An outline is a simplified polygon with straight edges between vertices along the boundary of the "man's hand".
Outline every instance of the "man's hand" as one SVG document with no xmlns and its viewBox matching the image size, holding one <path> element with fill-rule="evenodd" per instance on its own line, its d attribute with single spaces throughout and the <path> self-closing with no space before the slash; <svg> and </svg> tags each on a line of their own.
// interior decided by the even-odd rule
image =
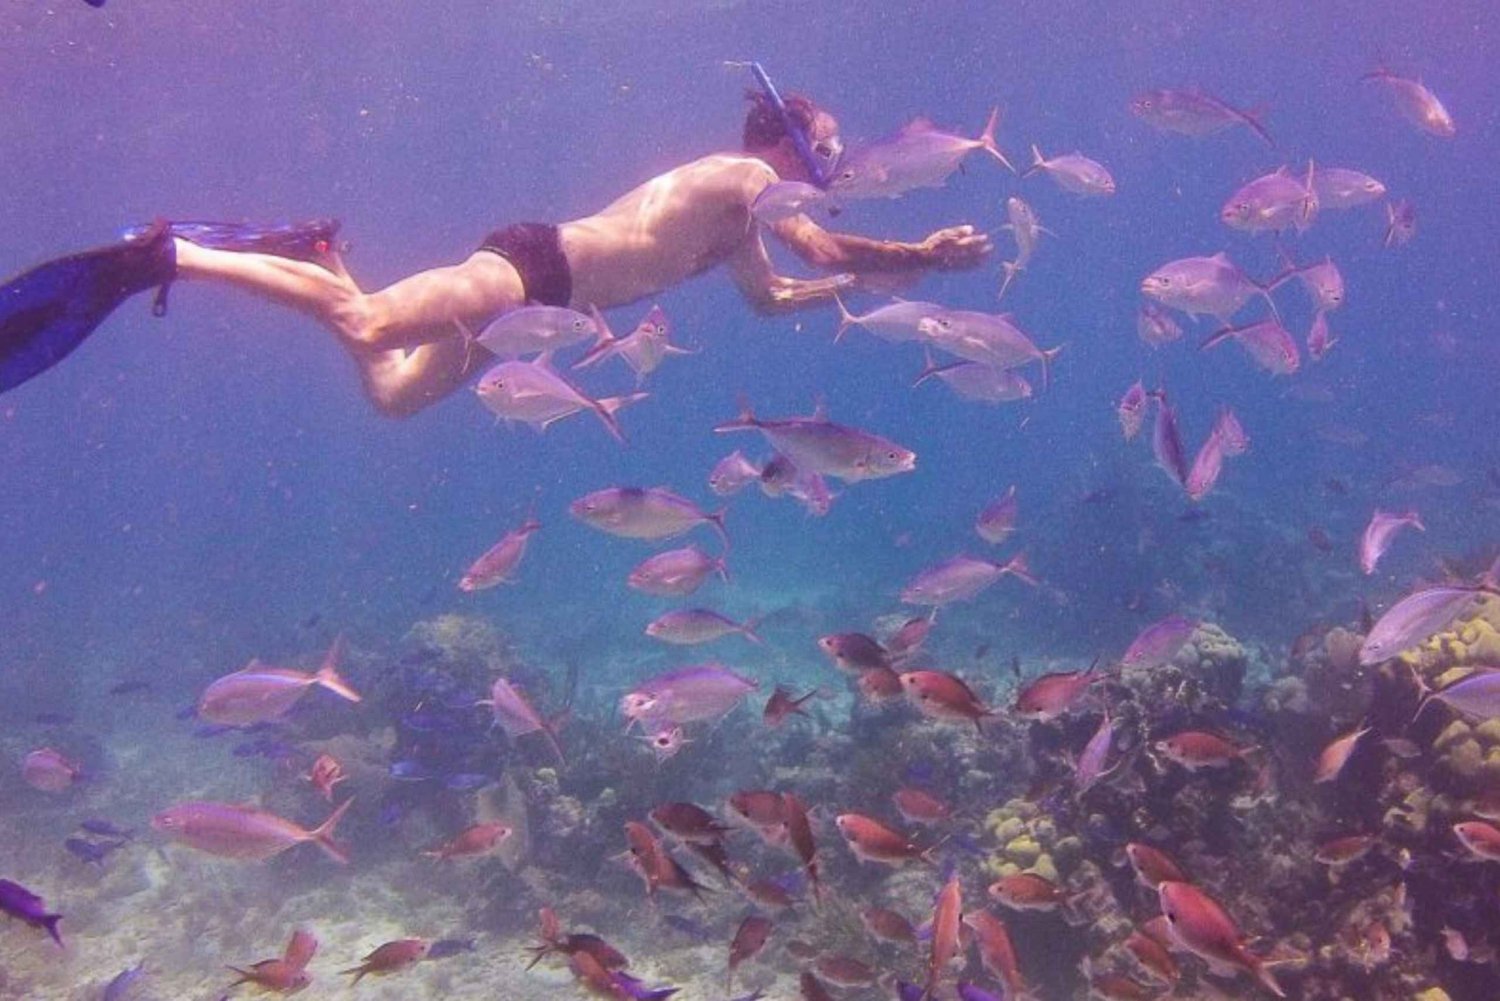
<svg viewBox="0 0 1500 1001">
<path fill-rule="evenodd" d="M 918 245 L 928 266 L 941 270 L 962 270 L 978 266 L 993 248 L 991 240 L 987 234 L 977 232 L 971 224 L 947 228 L 934 232 Z"/>
</svg>

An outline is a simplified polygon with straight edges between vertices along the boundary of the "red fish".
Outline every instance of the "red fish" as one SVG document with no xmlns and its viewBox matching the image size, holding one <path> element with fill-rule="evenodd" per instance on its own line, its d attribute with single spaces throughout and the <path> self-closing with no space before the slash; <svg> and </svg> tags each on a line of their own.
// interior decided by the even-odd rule
<svg viewBox="0 0 1500 1001">
<path fill-rule="evenodd" d="M 1003 877 L 990 884 L 988 892 L 991 897 L 1003 905 L 1016 910 L 1028 910 L 1049 912 L 1068 902 L 1068 895 L 1052 881 L 1033 873 L 1021 873 L 1016 875 Z"/>
<path fill-rule="evenodd" d="M 1150 977 L 1168 985 L 1175 985 L 1180 978 L 1180 970 L 1164 944 L 1142 930 L 1133 930 L 1123 944 L 1124 949 Z"/>
<path fill-rule="evenodd" d="M 1361 738 L 1371 731 L 1371 727 L 1363 727 L 1337 738 L 1331 742 L 1320 752 L 1315 768 L 1313 783 L 1322 783 L 1336 780 L 1353 754 Z"/>
<path fill-rule="evenodd" d="M 1486 861 L 1500 861 L 1500 829 L 1484 821 L 1469 821 L 1453 824 L 1453 831 L 1464 847 L 1477 858 Z"/>
<path fill-rule="evenodd" d="M 908 698 L 921 714 L 933 719 L 954 722 L 972 722 L 976 728 L 982 728 L 983 720 L 996 715 L 995 711 L 985 706 L 960 678 L 945 672 L 923 670 L 903 673 L 899 676 L 902 688 Z"/>
<path fill-rule="evenodd" d="M 340 971 L 340 975 L 353 974 L 351 986 L 367 975 L 386 975 L 404 970 L 425 958 L 431 945 L 423 939 L 411 938 L 384 943 L 366 956 L 359 966 Z"/>
<path fill-rule="evenodd" d="M 910 921 L 895 911 L 886 908 L 870 907 L 860 912 L 861 922 L 870 935 L 880 941 L 895 944 L 909 944 L 916 942 L 916 933 Z"/>
<path fill-rule="evenodd" d="M 29 752 L 23 759 L 21 771 L 24 782 L 37 790 L 54 793 L 66 790 L 81 777 L 83 771 L 81 765 L 52 748 L 45 747 Z"/>
<path fill-rule="evenodd" d="M 685 802 L 673 802 L 659 805 L 651 810 L 649 816 L 662 830 L 684 843 L 699 844 L 717 844 L 730 829 L 716 820 L 709 812 L 694 804 Z"/>
<path fill-rule="evenodd" d="M 1244 944 L 1244 937 L 1234 922 L 1216 901 L 1189 883 L 1164 882 L 1158 888 L 1161 907 L 1175 941 L 1185 949 L 1207 961 L 1213 969 L 1227 968 L 1247 972 L 1277 997 L 1286 995 L 1260 957 L 1250 953 Z"/>
<path fill-rule="evenodd" d="M 795 794 L 789 792 L 782 794 L 788 838 L 802 865 L 812 887 L 815 901 L 821 899 L 821 890 L 816 845 L 807 808 Z"/>
<path fill-rule="evenodd" d="M 838 954 L 821 955 L 814 963 L 814 970 L 823 979 L 838 986 L 850 988 L 867 987 L 875 983 L 876 977 L 875 971 L 868 965 L 855 958 Z"/>
<path fill-rule="evenodd" d="M 786 843 L 787 833 L 786 803 L 781 794 L 767 790 L 741 790 L 731 795 L 728 801 L 729 810 L 733 817 L 756 831 L 766 843 L 776 846 Z"/>
<path fill-rule="evenodd" d="M 904 786 L 892 795 L 892 801 L 898 811 L 907 822 L 930 825 L 945 822 L 952 817 L 953 811 L 950 805 L 925 791 Z"/>
<path fill-rule="evenodd" d="M 923 996 L 929 998 L 933 997 L 943 977 L 960 954 L 963 947 L 960 933 L 963 920 L 961 885 L 956 875 L 949 878 L 940 892 L 935 903 L 931 923 L 931 943 L 929 954 L 926 989 Z"/>
<path fill-rule="evenodd" d="M 799 993 L 804 1001 L 833 1001 L 833 996 L 817 977 L 805 970 L 800 976 L 799 983 Z"/>
<path fill-rule="evenodd" d="M 875 668 L 862 673 L 856 680 L 856 686 L 861 694 L 871 702 L 881 702 L 900 697 L 904 690 L 899 676 L 895 671 L 888 668 Z"/>
<path fill-rule="evenodd" d="M 307 778 L 329 803 L 332 803 L 334 786 L 348 778 L 340 762 L 332 756 L 326 753 L 319 756 L 312 765 Z"/>
<path fill-rule="evenodd" d="M 266 860 L 300 843 L 314 842 L 338 863 L 347 864 L 348 858 L 344 851 L 333 839 L 333 831 L 353 802 L 352 798 L 341 803 L 323 824 L 310 831 L 293 822 L 252 806 L 205 801 L 192 801 L 176 805 L 156 815 L 151 822 L 153 828 L 195 849 L 224 858 Z"/>
<path fill-rule="evenodd" d="M 908 838 L 873 819 L 859 814 L 848 813 L 836 816 L 836 826 L 859 861 L 898 866 L 913 860 L 919 860 L 931 863 L 930 850 L 923 850 Z"/>
<path fill-rule="evenodd" d="M 443 860 L 471 858 L 489 854 L 513 834 L 513 829 L 505 823 L 489 822 L 474 825 L 466 829 L 447 842 L 434 849 L 423 852 L 426 857 Z"/>
<path fill-rule="evenodd" d="M 1005 985 L 1007 997 L 1021 999 L 1029 997 L 1029 991 L 1019 969 L 1018 958 L 1004 922 L 986 910 L 981 909 L 964 915 L 964 923 L 975 933 L 975 940 L 984 968 Z"/>
<path fill-rule="evenodd" d="M 267 991 L 285 994 L 294 994 L 306 988 L 313 979 L 304 970 L 317 951 L 318 945 L 317 939 L 309 932 L 299 929 L 294 931 L 280 958 L 261 961 L 246 969 L 230 966 L 230 970 L 238 974 L 241 979 L 228 986 L 233 987 L 241 983 L 252 983 Z"/>
<path fill-rule="evenodd" d="M 1185 731 L 1153 743 L 1154 750 L 1176 763 L 1192 771 L 1204 768 L 1224 768 L 1254 751 L 1255 747 L 1240 747 L 1216 735 L 1200 731 Z"/>
<path fill-rule="evenodd" d="M 1372 575 L 1381 559 L 1389 548 L 1398 532 L 1403 528 L 1409 526 L 1425 533 L 1425 526 L 1416 510 L 1398 514 L 1381 510 L 1375 510 L 1362 536 L 1359 548 L 1359 558 L 1362 571 L 1367 575 Z"/>
<path fill-rule="evenodd" d="M 1336 838 L 1319 845 L 1314 854 L 1314 858 L 1322 864 L 1333 866 L 1349 864 L 1362 858 L 1370 852 L 1378 841 L 1377 835 L 1360 834 Z"/>
<path fill-rule="evenodd" d="M 808 716 L 802 707 L 805 703 L 821 694 L 816 688 L 805 695 L 795 698 L 783 687 L 777 686 L 768 700 L 763 711 L 763 721 L 768 728 L 777 728 L 792 714 Z"/>
<path fill-rule="evenodd" d="M 1173 859 L 1165 853 L 1153 847 L 1136 842 L 1126 844 L 1125 854 L 1135 873 L 1140 884 L 1148 889 L 1155 890 L 1164 882 L 1187 883 L 1187 878 L 1183 871 Z"/>
<path fill-rule="evenodd" d="M 1073 707 L 1093 683 L 1104 676 L 1095 674 L 1095 665 L 1091 665 L 1087 670 L 1047 674 L 1033 680 L 1022 689 L 1017 698 L 1015 709 L 1018 714 L 1039 721 L 1047 721 L 1057 718 Z"/>
<path fill-rule="evenodd" d="M 757 915 L 749 915 L 742 920 L 730 943 L 726 977 L 726 993 L 732 989 L 732 980 L 735 969 L 744 962 L 759 954 L 765 946 L 774 928 L 774 924 L 767 918 Z"/>
<path fill-rule="evenodd" d="M 823 636 L 818 641 L 819 646 L 839 669 L 858 675 L 865 671 L 877 669 L 890 669 L 892 660 L 890 653 L 879 642 L 862 633 L 842 633 Z"/>
<path fill-rule="evenodd" d="M 525 553 L 529 537 L 541 528 L 541 524 L 533 519 L 529 519 L 518 528 L 508 534 L 476 560 L 466 571 L 457 584 L 461 591 L 470 592 L 490 588 L 502 583 L 509 582 Z"/>
<path fill-rule="evenodd" d="M 271 667 L 254 660 L 242 670 L 216 680 L 204 691 L 197 708 L 197 715 L 206 721 L 232 726 L 248 726 L 281 718 L 314 686 L 320 686 L 351 702 L 359 703 L 362 697 L 337 673 L 344 646 L 343 638 L 339 637 L 330 649 L 318 671 L 311 673 L 291 669 Z"/>
</svg>

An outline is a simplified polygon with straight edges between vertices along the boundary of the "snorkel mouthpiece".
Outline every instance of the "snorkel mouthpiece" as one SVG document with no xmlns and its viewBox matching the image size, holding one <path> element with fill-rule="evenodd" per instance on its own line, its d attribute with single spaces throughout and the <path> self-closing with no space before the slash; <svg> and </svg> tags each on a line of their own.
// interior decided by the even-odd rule
<svg viewBox="0 0 1500 1001">
<path fill-rule="evenodd" d="M 807 133 L 792 117 L 790 112 L 768 75 L 759 62 L 751 61 L 739 65 L 747 65 L 761 87 L 763 92 L 777 112 L 783 124 L 785 132 L 792 141 L 799 158 L 807 170 L 812 182 L 820 189 L 826 189 L 830 181 L 827 170 L 822 160 L 816 155 L 811 147 Z"/>
</svg>

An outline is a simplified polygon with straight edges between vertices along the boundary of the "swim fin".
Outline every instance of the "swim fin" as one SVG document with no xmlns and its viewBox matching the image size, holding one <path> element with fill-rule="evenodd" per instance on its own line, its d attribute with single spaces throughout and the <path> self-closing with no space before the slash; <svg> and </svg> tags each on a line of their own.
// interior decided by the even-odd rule
<svg viewBox="0 0 1500 1001">
<path fill-rule="evenodd" d="M 0 393 L 15 388 L 51 368 L 78 347 L 123 301 L 149 288 L 168 286 L 176 276 L 175 248 L 168 225 L 160 221 L 147 228 L 138 238 L 50 261 L 24 273 L 0 287 Z"/>
<path fill-rule="evenodd" d="M 338 249 L 335 240 L 341 223 L 333 219 L 316 219 L 307 222 L 264 225 L 200 221 L 173 222 L 168 225 L 171 235 L 206 248 L 273 255 L 325 266 L 329 255 Z M 150 226 L 139 226 L 126 230 L 123 235 L 126 240 L 139 238 L 149 230 Z"/>
</svg>

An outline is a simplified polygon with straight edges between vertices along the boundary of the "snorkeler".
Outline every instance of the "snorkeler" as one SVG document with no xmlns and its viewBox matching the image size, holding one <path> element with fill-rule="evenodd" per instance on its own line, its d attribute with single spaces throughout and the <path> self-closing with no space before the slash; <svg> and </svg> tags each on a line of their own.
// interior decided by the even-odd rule
<svg viewBox="0 0 1500 1001">
<path fill-rule="evenodd" d="M 741 152 L 709 155 L 656 176 L 592 215 L 561 224 L 520 223 L 497 229 L 462 263 L 421 272 L 366 294 L 344 268 L 335 240 L 337 223 L 326 220 L 286 227 L 160 222 L 130 231 L 122 243 L 47 262 L 0 286 L 0 393 L 51 368 L 79 345 L 128 297 L 157 288 L 153 313 L 164 314 L 167 289 L 176 280 L 218 280 L 298 309 L 334 332 L 358 366 L 368 397 L 384 415 L 408 416 L 447 396 L 489 359 L 463 331 L 479 330 L 499 315 L 528 304 L 608 308 L 646 298 L 723 264 L 757 313 L 783 312 L 825 303 L 842 287 L 915 277 L 925 270 L 975 267 L 990 249 L 989 238 L 966 225 L 939 230 L 917 244 L 885 241 L 832 232 L 799 215 L 766 227 L 803 260 L 829 276 L 804 280 L 776 274 L 749 208 L 759 193 L 779 179 L 821 183 L 841 153 L 837 121 L 804 96 L 780 97 L 756 65 L 763 92 L 751 94 Z"/>
</svg>

